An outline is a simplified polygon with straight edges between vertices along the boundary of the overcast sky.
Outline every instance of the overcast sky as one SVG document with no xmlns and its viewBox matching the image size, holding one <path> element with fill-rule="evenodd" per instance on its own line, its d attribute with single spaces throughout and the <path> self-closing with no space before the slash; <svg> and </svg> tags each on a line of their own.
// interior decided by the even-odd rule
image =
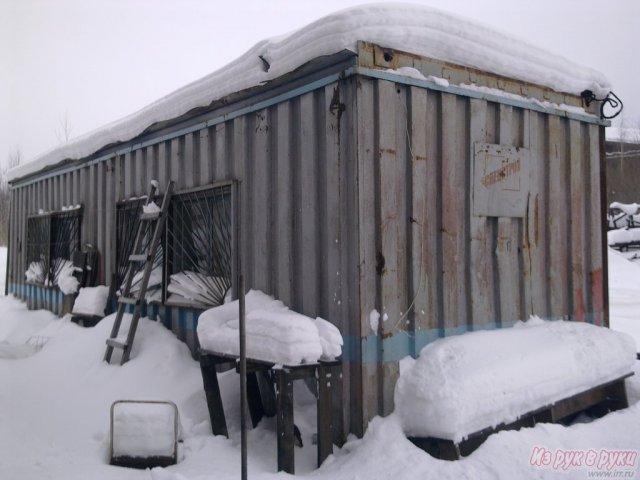
<svg viewBox="0 0 640 480">
<path fill-rule="evenodd" d="M 371 2 L 351 0 L 0 0 L 0 163 L 18 148 L 27 162 L 64 141 L 66 129 L 74 137 L 132 113 L 164 95 L 225 65 L 262 39 L 295 30 L 325 15 L 349 6 Z M 640 27 L 640 0 L 413 0 L 471 18 L 605 73 L 625 105 L 625 122 L 640 121 Z"/>
</svg>

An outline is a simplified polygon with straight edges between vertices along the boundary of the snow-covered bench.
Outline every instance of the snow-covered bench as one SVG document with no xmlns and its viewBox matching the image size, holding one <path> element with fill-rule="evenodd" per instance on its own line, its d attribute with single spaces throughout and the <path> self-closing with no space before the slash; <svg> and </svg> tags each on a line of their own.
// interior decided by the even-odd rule
<svg viewBox="0 0 640 480">
<path fill-rule="evenodd" d="M 631 247 L 640 247 L 640 228 L 627 228 L 614 229 L 607 232 L 608 245 L 612 248 L 623 251 L 627 250 Z"/>
<path fill-rule="evenodd" d="M 294 441 L 293 382 L 298 379 L 315 380 L 317 389 L 318 466 L 332 453 L 334 434 L 332 408 L 332 377 L 337 376 L 341 363 L 337 358 L 341 355 L 343 341 L 339 330 L 327 321 L 319 318 L 313 319 L 292 311 L 281 302 L 261 292 L 251 290 L 245 297 L 247 365 L 247 401 L 254 428 L 262 417 L 277 415 L 278 470 L 293 474 L 295 470 Z M 199 354 L 204 387 L 210 416 L 213 434 L 229 436 L 217 376 L 220 365 L 228 364 L 235 365 L 239 374 L 239 311 L 238 300 L 203 312 L 198 319 L 197 333 L 201 348 Z"/>
<path fill-rule="evenodd" d="M 425 347 L 412 365 L 402 369 L 395 393 L 395 406 L 406 434 L 416 444 L 438 458 L 457 459 L 472 452 L 493 432 L 535 425 L 539 422 L 556 422 L 571 418 L 579 412 L 589 409 L 596 415 L 628 406 L 624 381 L 630 375 L 636 358 L 635 343 L 628 335 L 584 323 L 558 321 L 546 322 L 536 318 L 507 329 L 475 332 L 439 340 Z"/>
</svg>

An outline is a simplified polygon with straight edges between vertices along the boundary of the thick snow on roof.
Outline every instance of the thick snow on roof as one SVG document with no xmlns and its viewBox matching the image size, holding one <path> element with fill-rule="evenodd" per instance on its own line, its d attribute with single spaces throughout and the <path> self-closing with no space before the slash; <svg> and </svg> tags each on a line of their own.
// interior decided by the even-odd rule
<svg viewBox="0 0 640 480">
<path fill-rule="evenodd" d="M 551 88 L 558 91 L 577 94 L 588 88 L 601 97 L 609 92 L 609 82 L 601 73 L 575 64 L 561 57 L 462 17 L 424 6 L 394 3 L 369 5 L 353 7 L 322 18 L 288 35 L 261 41 L 240 57 L 224 67 L 174 92 L 131 115 L 78 138 L 10 171 L 10 181 L 67 159 L 81 159 L 112 143 L 127 141 L 137 136 L 154 123 L 178 117 L 197 107 L 202 107 L 229 94 L 262 84 L 289 72 L 316 57 L 333 54 L 346 49 L 354 51 L 359 40 L 486 71 Z M 263 59 L 269 63 L 269 70 L 265 72 Z"/>
</svg>

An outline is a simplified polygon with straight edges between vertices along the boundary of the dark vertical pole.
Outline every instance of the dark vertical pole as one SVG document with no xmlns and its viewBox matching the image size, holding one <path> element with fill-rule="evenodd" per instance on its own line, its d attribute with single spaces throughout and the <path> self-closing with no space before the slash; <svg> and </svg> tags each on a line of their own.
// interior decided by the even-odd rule
<svg viewBox="0 0 640 480">
<path fill-rule="evenodd" d="M 318 376 L 317 425 L 317 431 L 318 469 L 322 463 L 333 451 L 333 430 L 332 407 L 332 398 L 331 394 L 333 381 L 331 367 L 320 364 L 317 371 Z"/>
<path fill-rule="evenodd" d="M 280 369 L 276 371 L 277 391 L 277 457 L 278 471 L 284 471 L 292 475 L 295 475 L 294 460 L 294 430 L 293 407 L 293 381 L 288 371 L 284 369 Z"/>
<path fill-rule="evenodd" d="M 12 267 L 14 263 L 11 259 L 12 254 L 13 256 L 12 247 L 11 236 L 12 220 L 12 216 L 14 205 L 14 201 L 13 197 L 14 193 L 10 188 L 9 190 L 10 201 L 9 210 L 9 214 L 8 216 L 9 220 L 7 224 L 7 256 L 6 260 L 5 283 L 5 287 L 4 296 L 8 295 L 9 288 L 10 274 L 13 274 Z"/>
<path fill-rule="evenodd" d="M 242 480 L 247 480 L 247 443 L 246 420 L 247 391 L 246 378 L 246 351 L 245 308 L 245 296 L 244 279 L 242 275 L 239 276 L 239 321 L 240 351 L 240 371 L 241 405 L 241 476 Z"/>
</svg>

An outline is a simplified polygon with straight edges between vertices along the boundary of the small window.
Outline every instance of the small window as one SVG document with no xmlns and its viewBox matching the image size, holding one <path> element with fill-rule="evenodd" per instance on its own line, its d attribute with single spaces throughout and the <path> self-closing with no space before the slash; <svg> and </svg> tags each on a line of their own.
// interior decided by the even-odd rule
<svg viewBox="0 0 640 480">
<path fill-rule="evenodd" d="M 222 304 L 232 285 L 232 185 L 226 185 L 198 189 L 176 194 L 172 197 L 169 215 L 167 219 L 167 274 L 169 278 L 167 289 L 167 303 L 171 304 L 205 308 Z"/>
<path fill-rule="evenodd" d="M 58 285 L 59 280 L 64 276 L 73 275 L 72 253 L 80 249 L 81 214 L 82 210 L 80 206 L 60 211 L 33 215 L 27 218 L 27 258 L 28 268 L 26 272 L 27 282 L 48 286 Z"/>
<path fill-rule="evenodd" d="M 119 293 L 124 287 L 124 283 L 129 268 L 136 268 L 132 281 L 130 294 L 135 297 L 139 291 L 143 275 L 144 263 L 130 263 L 128 259 L 133 252 L 136 234 L 140 224 L 140 216 L 143 206 L 146 202 L 146 196 L 117 203 L 116 211 L 116 258 L 117 266 L 115 276 L 115 280 Z M 162 297 L 164 250 L 162 241 L 154 258 L 152 273 L 149 280 L 145 296 L 146 302 L 162 302 Z M 153 222 L 145 222 L 141 224 L 145 230 L 143 234 L 142 252 L 148 250 L 151 242 L 153 231 Z"/>
</svg>

